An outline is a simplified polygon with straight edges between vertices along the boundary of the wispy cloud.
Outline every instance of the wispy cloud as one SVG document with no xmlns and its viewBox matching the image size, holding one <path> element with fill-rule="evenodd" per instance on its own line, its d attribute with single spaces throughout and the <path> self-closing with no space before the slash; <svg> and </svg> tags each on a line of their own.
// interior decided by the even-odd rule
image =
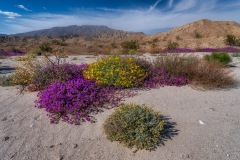
<svg viewBox="0 0 240 160">
<path fill-rule="evenodd" d="M 168 6 L 170 9 L 173 5 L 174 0 L 169 0 L 168 5 Z"/>
<path fill-rule="evenodd" d="M 5 11 L 1 11 L 0 9 L 0 14 L 4 15 L 11 19 L 15 19 L 13 18 L 21 16 L 20 14 L 12 12 Z"/>
<path fill-rule="evenodd" d="M 161 1 L 162 0 L 157 0 L 153 6 L 150 6 L 149 10 L 148 11 L 148 12 L 152 12 Z"/>
<path fill-rule="evenodd" d="M 33 11 L 31 10 L 30 10 L 23 5 L 17 5 L 15 6 L 26 11 Z"/>
<path fill-rule="evenodd" d="M 179 12 L 180 11 L 184 11 L 190 9 L 191 9 L 197 5 L 198 1 L 199 0 L 183 0 L 181 1 L 175 6 L 174 10 Z"/>
</svg>

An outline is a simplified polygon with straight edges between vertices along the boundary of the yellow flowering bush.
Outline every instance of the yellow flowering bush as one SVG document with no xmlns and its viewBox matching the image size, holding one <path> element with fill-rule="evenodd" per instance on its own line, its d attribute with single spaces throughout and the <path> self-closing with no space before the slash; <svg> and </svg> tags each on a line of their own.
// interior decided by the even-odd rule
<svg viewBox="0 0 240 160">
<path fill-rule="evenodd" d="M 32 58 L 37 58 L 35 57 L 37 56 L 31 53 L 29 53 L 23 56 L 17 57 L 13 60 L 20 61 L 26 61 L 34 59 Z"/>
<path fill-rule="evenodd" d="M 11 76 L 11 80 L 12 84 L 17 85 L 25 85 L 25 86 L 30 84 L 34 76 L 41 68 L 47 64 L 49 64 L 48 60 L 44 57 L 45 58 L 41 61 L 37 60 L 35 57 L 29 56 L 25 56 L 27 57 L 24 61 L 20 61 L 19 63 L 15 65 L 15 71 Z"/>
<path fill-rule="evenodd" d="M 134 58 L 123 58 L 119 56 L 109 56 L 111 57 L 103 58 L 99 59 L 98 61 L 93 63 L 89 65 L 89 67 L 83 71 L 84 77 L 87 79 L 91 80 L 95 80 L 99 84 L 118 87 L 122 87 L 127 88 L 137 86 L 142 84 L 145 77 L 146 78 L 148 74 L 148 73 L 136 63 Z"/>
</svg>

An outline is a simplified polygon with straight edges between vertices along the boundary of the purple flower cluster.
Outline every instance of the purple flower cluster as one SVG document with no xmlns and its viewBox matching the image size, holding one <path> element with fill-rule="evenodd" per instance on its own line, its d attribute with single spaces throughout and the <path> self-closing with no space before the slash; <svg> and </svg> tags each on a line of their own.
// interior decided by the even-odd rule
<svg viewBox="0 0 240 160">
<path fill-rule="evenodd" d="M 170 50 L 166 50 L 163 52 L 174 53 L 188 53 L 195 52 L 195 50 L 187 48 L 178 48 L 176 49 Z"/>
<path fill-rule="evenodd" d="M 163 86 L 180 86 L 185 85 L 191 82 L 186 78 L 183 76 L 169 76 L 164 70 L 160 70 L 152 69 L 150 72 L 149 76 L 145 79 L 144 87 L 153 88 L 155 88 Z"/>
<path fill-rule="evenodd" d="M 35 89 L 31 89 L 34 90 L 42 90 L 46 88 L 48 86 L 56 82 L 60 81 L 62 82 L 71 80 L 79 78 L 83 78 L 83 68 L 87 67 L 87 64 L 78 65 L 65 63 L 66 64 L 62 64 L 53 66 L 48 66 L 44 68 L 39 70 L 34 77 L 32 81 L 32 83 Z"/>
<path fill-rule="evenodd" d="M 22 56 L 26 54 L 23 52 L 0 52 L 0 56 Z"/>
<path fill-rule="evenodd" d="M 240 52 L 240 49 L 232 47 L 226 47 L 224 48 L 206 48 L 198 49 L 195 51 L 202 52 L 229 52 L 227 53 L 232 52 Z"/>
<path fill-rule="evenodd" d="M 200 52 L 227 52 L 229 53 L 240 52 L 240 49 L 238 48 L 230 47 L 226 47 L 224 48 L 205 48 L 195 49 L 183 48 L 179 48 L 172 50 L 165 50 L 162 52 L 169 53 L 185 53 Z"/>
<path fill-rule="evenodd" d="M 108 105 L 112 106 L 117 104 L 124 96 L 124 94 L 115 94 L 117 89 L 113 87 L 107 87 L 101 86 L 96 83 L 82 78 L 72 80 L 65 82 L 58 82 L 53 84 L 49 86 L 38 94 L 39 99 L 36 103 L 36 107 L 40 108 L 44 108 L 49 113 L 48 115 L 51 119 L 51 123 L 55 123 L 62 119 L 72 124 L 78 124 L 82 121 L 92 121 L 90 114 L 96 112 L 100 111 L 99 109 Z"/>
</svg>

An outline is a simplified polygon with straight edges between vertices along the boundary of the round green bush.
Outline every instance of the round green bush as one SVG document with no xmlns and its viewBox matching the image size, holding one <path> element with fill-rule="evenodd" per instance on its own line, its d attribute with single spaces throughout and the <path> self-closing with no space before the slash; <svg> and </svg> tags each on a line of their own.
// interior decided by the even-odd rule
<svg viewBox="0 0 240 160">
<path fill-rule="evenodd" d="M 215 52 L 211 53 L 211 55 L 205 55 L 204 59 L 208 61 L 216 61 L 222 64 L 227 65 L 232 60 L 230 55 L 225 52 Z"/>
<path fill-rule="evenodd" d="M 144 105 L 129 104 L 125 104 L 116 109 L 114 113 L 108 117 L 104 125 L 104 132 L 106 133 L 107 137 L 110 141 L 119 141 L 128 147 L 136 147 L 137 150 L 140 149 L 152 150 L 156 148 L 156 146 L 160 143 L 161 139 L 161 135 L 164 128 L 165 122 L 159 112 L 156 112 Z"/>
</svg>

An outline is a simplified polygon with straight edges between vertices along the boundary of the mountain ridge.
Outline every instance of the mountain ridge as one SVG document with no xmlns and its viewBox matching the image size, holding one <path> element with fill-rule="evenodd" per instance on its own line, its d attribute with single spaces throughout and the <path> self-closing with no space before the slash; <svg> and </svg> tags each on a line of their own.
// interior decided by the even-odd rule
<svg viewBox="0 0 240 160">
<path fill-rule="evenodd" d="M 90 37 L 97 36 L 102 33 L 107 33 L 111 34 L 116 33 L 122 33 L 135 34 L 143 34 L 145 33 L 137 32 L 129 32 L 120 30 L 116 30 L 102 25 L 84 25 L 80 26 L 76 25 L 69 25 L 71 26 L 59 27 L 53 27 L 49 29 L 45 29 L 28 32 L 15 34 L 11 35 L 12 36 L 32 37 L 48 36 L 50 37 L 69 36 L 81 36 Z"/>
</svg>

